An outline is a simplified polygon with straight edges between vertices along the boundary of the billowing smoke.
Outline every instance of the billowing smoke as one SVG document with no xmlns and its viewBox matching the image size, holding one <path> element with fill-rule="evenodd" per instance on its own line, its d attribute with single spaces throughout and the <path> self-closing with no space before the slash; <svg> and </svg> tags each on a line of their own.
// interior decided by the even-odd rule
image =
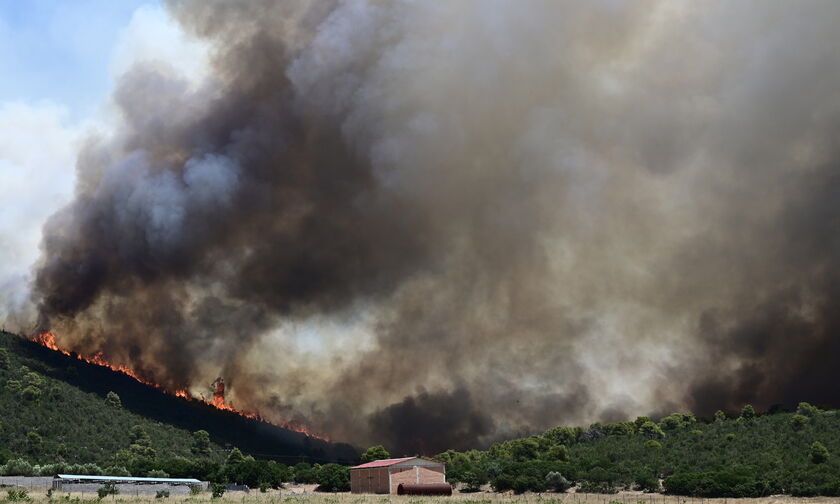
<svg viewBox="0 0 840 504">
<path fill-rule="evenodd" d="M 839 404 L 837 380 L 840 227 L 840 4 L 833 1 L 645 2 L 597 1 L 307 2 L 183 0 L 168 6 L 185 31 L 207 42 L 213 65 L 199 86 L 179 76 L 179 68 L 146 62 L 124 73 L 114 97 L 121 121 L 108 136 L 91 137 L 78 160 L 76 199 L 48 221 L 34 285 L 40 327 L 54 329 L 63 345 L 81 352 L 97 351 L 155 381 L 200 393 L 216 376 L 224 376 L 233 403 L 275 419 L 300 421 L 335 438 L 363 445 L 383 441 L 400 454 L 479 446 L 498 438 L 549 427 L 684 408 L 704 413 L 750 401 L 759 407 L 802 400 Z"/>
</svg>

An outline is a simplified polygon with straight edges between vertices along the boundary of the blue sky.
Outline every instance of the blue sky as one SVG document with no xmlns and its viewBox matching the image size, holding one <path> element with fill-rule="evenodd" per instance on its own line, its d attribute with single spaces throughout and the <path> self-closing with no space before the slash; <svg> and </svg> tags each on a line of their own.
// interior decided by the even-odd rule
<svg viewBox="0 0 840 504">
<path fill-rule="evenodd" d="M 77 0 L 69 1 L 47 0 L 0 0 L 0 102 L 20 101 L 29 102 L 49 101 L 64 105 L 74 120 L 89 115 L 110 91 L 112 85 L 109 72 L 113 46 L 138 7 L 145 4 L 157 5 L 155 0 Z"/>
</svg>

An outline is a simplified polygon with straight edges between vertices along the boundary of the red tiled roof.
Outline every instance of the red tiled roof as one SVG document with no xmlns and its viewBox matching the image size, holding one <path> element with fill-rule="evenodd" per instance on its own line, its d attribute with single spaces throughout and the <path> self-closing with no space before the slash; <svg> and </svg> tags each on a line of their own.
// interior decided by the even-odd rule
<svg viewBox="0 0 840 504">
<path fill-rule="evenodd" d="M 393 465 L 402 462 L 410 460 L 417 458 L 418 457 L 408 457 L 404 458 L 385 459 L 373 461 L 352 467 L 350 469 L 370 468 L 385 467 Z"/>
</svg>

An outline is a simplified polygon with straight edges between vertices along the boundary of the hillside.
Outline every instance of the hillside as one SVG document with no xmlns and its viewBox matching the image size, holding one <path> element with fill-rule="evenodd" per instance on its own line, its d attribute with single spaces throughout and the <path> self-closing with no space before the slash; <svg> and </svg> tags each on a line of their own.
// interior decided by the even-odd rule
<svg viewBox="0 0 840 504">
<path fill-rule="evenodd" d="M 276 460 L 287 464 L 296 462 L 355 461 L 358 453 L 349 445 L 330 443 L 212 407 L 198 401 L 190 401 L 164 394 L 125 375 L 45 348 L 7 332 L 0 332 L 0 407 L 3 413 L 0 428 L 0 463 L 13 456 L 22 456 L 36 463 L 49 463 L 61 460 L 73 463 L 95 463 L 105 467 L 114 463 L 119 450 L 128 449 L 132 441 L 130 430 L 139 424 L 151 440 L 151 447 L 159 459 L 171 457 L 197 457 L 192 451 L 193 431 L 206 430 L 212 442 L 200 458 L 218 461 L 233 446 L 259 458 Z M 107 399 L 109 391 L 119 395 L 119 407 Z"/>
<path fill-rule="evenodd" d="M 496 490 L 543 491 L 579 484 L 579 491 L 611 493 L 621 489 L 637 489 L 707 497 L 738 497 L 789 494 L 802 496 L 819 495 L 840 496 L 840 414 L 836 411 L 823 411 L 802 402 L 797 411 L 757 415 L 749 405 L 736 418 L 729 418 L 720 411 L 714 419 L 700 420 L 689 414 L 674 414 L 655 422 L 643 417 L 633 422 L 594 424 L 587 428 L 557 427 L 540 435 L 496 444 L 485 451 L 446 452 L 435 457 L 448 464 L 447 473 L 450 480 L 474 487 L 489 482 Z"/>
</svg>

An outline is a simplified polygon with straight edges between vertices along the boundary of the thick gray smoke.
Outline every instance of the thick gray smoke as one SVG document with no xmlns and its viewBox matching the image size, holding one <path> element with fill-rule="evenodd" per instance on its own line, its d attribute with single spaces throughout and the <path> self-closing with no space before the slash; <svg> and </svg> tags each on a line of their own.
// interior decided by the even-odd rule
<svg viewBox="0 0 840 504">
<path fill-rule="evenodd" d="M 760 407 L 803 400 L 839 404 L 838 331 L 840 183 L 840 3 L 833 1 L 574 1 L 308 2 L 184 0 L 169 6 L 186 31 L 209 42 L 213 52 L 212 73 L 198 88 L 179 77 L 178 68 L 144 63 L 124 74 L 114 97 L 123 121 L 112 137 L 91 139 L 79 159 L 76 200 L 49 219 L 34 288 L 43 327 L 54 329 L 64 347 L 104 355 L 172 388 L 189 387 L 196 395 L 221 374 L 236 405 L 278 420 L 301 421 L 335 439 L 361 444 L 384 441 L 399 454 L 478 446 L 498 438 L 547 427 L 684 408 L 706 413 L 750 401 Z"/>
</svg>

